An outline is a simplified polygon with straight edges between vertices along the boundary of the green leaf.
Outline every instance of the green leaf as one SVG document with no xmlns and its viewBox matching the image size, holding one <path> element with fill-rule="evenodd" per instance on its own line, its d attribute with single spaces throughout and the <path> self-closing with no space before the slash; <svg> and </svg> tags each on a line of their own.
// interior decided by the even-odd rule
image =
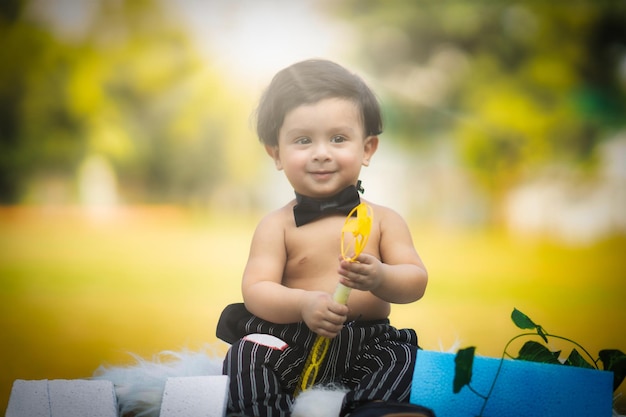
<svg viewBox="0 0 626 417">
<path fill-rule="evenodd" d="M 583 368 L 593 369 L 597 369 L 595 367 L 585 360 L 575 348 L 574 348 L 568 357 L 565 363 L 567 365 Z"/>
<path fill-rule="evenodd" d="M 515 308 L 512 313 L 511 317 L 516 326 L 521 329 L 535 329 L 538 327 L 530 318 L 520 311 Z"/>
<path fill-rule="evenodd" d="M 547 343 L 547 335 L 541 326 L 536 324 L 526 315 L 517 309 L 515 307 L 512 313 L 511 317 L 516 326 L 521 329 L 535 329 L 540 337 Z"/>
<path fill-rule="evenodd" d="M 545 343 L 548 343 L 547 336 L 547 335 L 541 326 L 537 326 L 536 329 L 539 336 L 543 339 Z"/>
<path fill-rule="evenodd" d="M 619 387 L 626 376 L 626 355 L 621 351 L 613 349 L 606 349 L 599 352 L 600 361 L 602 361 L 604 370 L 613 372 L 613 390 L 615 391 Z"/>
<path fill-rule="evenodd" d="M 527 341 L 522 347 L 519 352 L 519 355 L 517 359 L 535 362 L 555 364 L 561 364 L 558 358 L 560 352 L 553 352 L 540 343 L 532 341 Z"/>
<path fill-rule="evenodd" d="M 455 373 L 453 385 L 453 392 L 456 394 L 461 390 L 463 386 L 468 385 L 471 381 L 475 347 L 467 347 L 469 348 L 462 349 L 457 352 L 455 359 Z"/>
</svg>

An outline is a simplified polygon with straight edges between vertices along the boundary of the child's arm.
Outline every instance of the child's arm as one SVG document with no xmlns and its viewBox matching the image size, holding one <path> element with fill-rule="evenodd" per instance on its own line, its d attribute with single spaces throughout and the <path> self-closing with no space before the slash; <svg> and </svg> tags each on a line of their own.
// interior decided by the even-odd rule
<svg viewBox="0 0 626 417">
<path fill-rule="evenodd" d="M 376 213 L 380 220 L 380 248 L 381 260 L 371 255 L 364 253 L 359 256 L 356 262 L 341 261 L 339 266 L 340 282 L 350 288 L 365 291 L 370 291 L 382 300 L 392 303 L 408 303 L 413 302 L 421 298 L 425 291 L 428 279 L 426 270 L 413 244 L 409 229 L 405 221 L 395 212 L 389 209 L 379 208 Z"/>
<path fill-rule="evenodd" d="M 249 256 L 242 280 L 242 292 L 245 304 L 248 310 L 255 315 L 265 320 L 278 324 L 304 321 L 311 330 L 325 337 L 333 337 L 340 331 L 348 313 L 347 307 L 334 301 L 331 295 L 320 291 L 307 291 L 302 289 L 288 288 L 282 284 L 283 273 L 286 261 L 286 252 L 283 227 L 280 215 L 272 214 L 263 219 L 257 228 L 253 237 Z"/>
</svg>

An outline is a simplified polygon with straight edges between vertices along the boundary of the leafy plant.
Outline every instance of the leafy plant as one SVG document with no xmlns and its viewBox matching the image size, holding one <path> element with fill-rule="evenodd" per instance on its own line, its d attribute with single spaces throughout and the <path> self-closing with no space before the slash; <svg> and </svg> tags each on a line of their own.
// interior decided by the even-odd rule
<svg viewBox="0 0 626 417">
<path fill-rule="evenodd" d="M 618 350 L 612 349 L 601 350 L 596 360 L 586 349 L 576 342 L 568 338 L 548 333 L 542 326 L 536 324 L 525 314 L 514 308 L 511 317 L 515 325 L 522 330 L 534 330 L 534 333 L 523 333 L 512 338 L 505 346 L 496 374 L 487 394 L 483 394 L 477 391 L 470 385 L 472 376 L 475 347 L 470 347 L 459 350 L 455 358 L 455 375 L 453 383 L 453 392 L 458 393 L 465 386 L 484 401 L 478 417 L 482 416 L 501 370 L 506 356 L 513 359 L 602 370 L 613 372 L 613 391 L 618 388 L 626 376 L 626 354 Z M 549 338 L 565 340 L 575 346 L 565 360 L 560 360 L 561 351 L 552 351 L 543 344 L 533 341 L 527 341 L 521 348 L 517 357 L 511 356 L 507 350 L 513 341 L 523 337 L 538 336 L 547 344 Z M 603 368 L 598 367 L 600 362 Z"/>
</svg>

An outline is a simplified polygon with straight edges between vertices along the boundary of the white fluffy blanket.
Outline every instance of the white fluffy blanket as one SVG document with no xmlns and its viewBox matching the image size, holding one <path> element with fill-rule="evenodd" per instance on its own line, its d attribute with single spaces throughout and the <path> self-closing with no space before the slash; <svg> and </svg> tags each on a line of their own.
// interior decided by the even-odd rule
<svg viewBox="0 0 626 417">
<path fill-rule="evenodd" d="M 137 363 L 127 366 L 101 366 L 95 371 L 93 379 L 109 380 L 114 384 L 121 416 L 128 415 L 139 417 L 159 417 L 162 396 L 167 378 L 172 377 L 222 375 L 223 358 L 213 348 L 208 346 L 203 349 L 195 352 L 187 350 L 177 352 L 171 351 L 163 351 L 155 356 L 149 361 L 131 353 Z"/>
</svg>

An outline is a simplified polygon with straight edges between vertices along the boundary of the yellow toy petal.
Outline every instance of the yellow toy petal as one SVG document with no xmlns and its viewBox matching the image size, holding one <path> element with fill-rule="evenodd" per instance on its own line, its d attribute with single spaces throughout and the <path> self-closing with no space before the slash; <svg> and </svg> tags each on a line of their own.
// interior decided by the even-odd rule
<svg viewBox="0 0 626 417">
<path fill-rule="evenodd" d="M 342 257 L 346 260 L 354 262 L 363 250 L 365 247 L 370 234 L 373 222 L 373 212 L 369 206 L 365 203 L 361 203 L 349 213 L 342 229 L 341 238 L 341 247 Z M 352 234 L 353 240 L 353 244 L 346 247 L 345 241 L 346 241 L 345 234 Z M 354 255 L 350 258 L 347 253 L 351 246 L 354 251 Z M 356 218 L 352 217 L 356 211 Z"/>
</svg>

